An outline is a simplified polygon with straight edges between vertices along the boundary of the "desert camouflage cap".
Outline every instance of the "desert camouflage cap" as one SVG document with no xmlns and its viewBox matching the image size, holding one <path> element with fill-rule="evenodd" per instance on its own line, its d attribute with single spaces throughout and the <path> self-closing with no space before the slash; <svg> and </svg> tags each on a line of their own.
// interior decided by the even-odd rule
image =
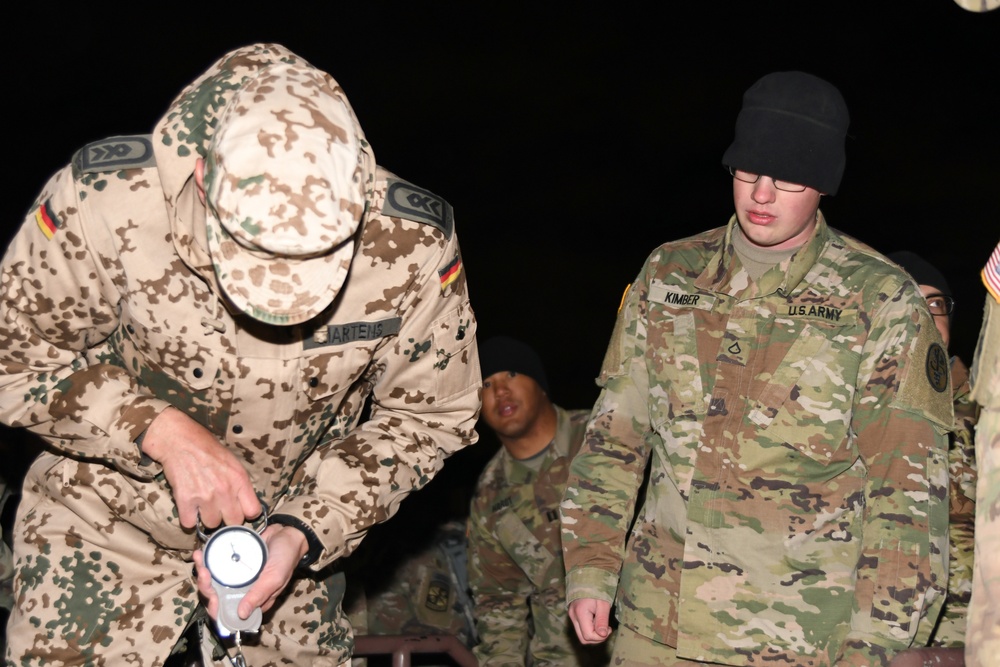
<svg viewBox="0 0 1000 667">
<path fill-rule="evenodd" d="M 280 62 L 257 71 L 231 99 L 221 116 L 206 157 L 204 182 L 207 204 L 208 243 L 215 271 L 226 295 L 241 310 L 264 322 L 291 325 L 313 318 L 331 303 L 347 276 L 354 248 L 353 238 L 365 208 L 360 141 L 355 120 L 336 82 L 328 75 L 304 63 L 292 64 Z"/>
</svg>

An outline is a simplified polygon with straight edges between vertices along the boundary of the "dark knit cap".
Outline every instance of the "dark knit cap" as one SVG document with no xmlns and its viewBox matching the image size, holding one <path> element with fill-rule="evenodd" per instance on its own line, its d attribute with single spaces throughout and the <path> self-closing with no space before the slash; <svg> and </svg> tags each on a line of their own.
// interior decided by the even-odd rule
<svg viewBox="0 0 1000 667">
<path fill-rule="evenodd" d="M 536 352 L 527 344 L 506 336 L 495 336 L 480 344 L 479 351 L 482 377 L 485 379 L 498 372 L 507 371 L 512 371 L 529 376 L 542 388 L 545 393 L 549 393 L 546 374 L 540 358 Z"/>
<path fill-rule="evenodd" d="M 844 145 L 849 122 L 849 112 L 843 97 L 836 87 L 824 80 L 804 72 L 791 71 L 772 73 L 761 78 L 746 91 L 736 125 L 734 141 L 725 152 L 722 161 L 726 166 L 782 180 L 806 185 L 826 194 L 835 194 L 839 186 L 846 162 Z"/>
<path fill-rule="evenodd" d="M 953 296 L 945 277 L 931 264 L 915 253 L 908 251 L 898 251 L 887 255 L 889 259 L 902 267 L 915 280 L 918 285 L 926 285 L 936 288 L 944 295 Z"/>
</svg>

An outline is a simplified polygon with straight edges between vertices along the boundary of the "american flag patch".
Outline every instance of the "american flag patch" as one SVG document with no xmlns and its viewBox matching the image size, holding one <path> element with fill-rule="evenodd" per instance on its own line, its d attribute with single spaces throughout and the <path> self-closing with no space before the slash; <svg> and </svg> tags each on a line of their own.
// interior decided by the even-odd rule
<svg viewBox="0 0 1000 667">
<path fill-rule="evenodd" d="M 982 271 L 982 277 L 984 284 L 994 299 L 1000 302 L 1000 243 L 994 250 L 986 265 Z"/>
<path fill-rule="evenodd" d="M 57 219 L 51 212 L 48 200 L 40 205 L 35 214 L 36 222 L 47 239 L 51 239 L 54 235 L 58 228 Z"/>
<path fill-rule="evenodd" d="M 456 255 L 446 266 L 438 271 L 441 284 L 441 290 L 443 291 L 457 280 L 462 270 L 462 264 L 460 256 Z"/>
</svg>

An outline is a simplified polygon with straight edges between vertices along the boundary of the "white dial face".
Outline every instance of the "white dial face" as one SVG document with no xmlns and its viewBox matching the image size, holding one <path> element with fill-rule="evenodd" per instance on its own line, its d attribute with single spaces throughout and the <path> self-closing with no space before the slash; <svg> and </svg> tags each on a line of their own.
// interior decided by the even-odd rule
<svg viewBox="0 0 1000 667">
<path fill-rule="evenodd" d="M 227 526 L 214 533 L 207 543 L 204 550 L 204 562 L 214 579 L 222 585 L 235 588 L 247 585 L 255 579 L 262 569 L 267 558 L 266 547 L 261 537 L 254 531 L 242 526 Z"/>
</svg>

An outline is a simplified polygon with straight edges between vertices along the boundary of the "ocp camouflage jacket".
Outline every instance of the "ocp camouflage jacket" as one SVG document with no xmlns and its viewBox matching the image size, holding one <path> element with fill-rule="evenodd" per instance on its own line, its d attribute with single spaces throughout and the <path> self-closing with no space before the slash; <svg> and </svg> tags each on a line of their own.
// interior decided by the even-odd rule
<svg viewBox="0 0 1000 667">
<path fill-rule="evenodd" d="M 807 244 L 753 283 L 734 251 L 735 215 L 726 227 L 662 246 L 651 253 L 622 306 L 598 382 L 602 387 L 582 450 L 574 462 L 562 508 L 569 600 L 581 598 L 615 599 L 619 621 L 643 635 L 677 648 L 678 657 L 729 664 L 810 665 L 887 663 L 893 652 L 909 645 L 922 624 L 934 624 L 947 582 L 948 479 L 946 433 L 953 423 L 947 356 L 925 304 L 912 281 L 872 249 L 829 228 L 820 214 L 814 235 Z M 625 538 L 648 460 L 650 481 L 627 543 Z"/>
</svg>

